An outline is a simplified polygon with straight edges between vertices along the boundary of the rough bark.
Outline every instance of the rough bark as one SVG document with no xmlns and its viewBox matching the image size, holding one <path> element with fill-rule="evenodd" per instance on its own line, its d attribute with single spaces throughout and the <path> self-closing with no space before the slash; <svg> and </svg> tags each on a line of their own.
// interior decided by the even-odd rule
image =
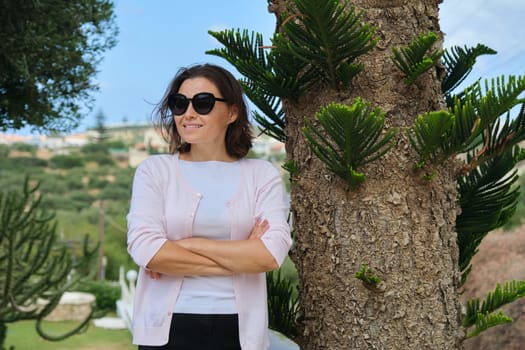
<svg viewBox="0 0 525 350">
<path fill-rule="evenodd" d="M 301 174 L 292 182 L 292 206 L 294 221 L 295 243 L 292 256 L 299 273 L 302 316 L 298 341 L 303 349 L 462 349 L 461 310 L 457 288 L 458 280 L 456 235 L 454 230 L 457 211 L 455 178 L 452 163 L 438 168 L 436 177 L 430 182 L 412 169 L 417 159 L 406 137 L 404 128 L 409 126 L 419 113 L 444 108 L 437 70 L 426 73 L 412 87 L 406 87 L 399 72 L 390 59 L 392 46 L 408 45 L 414 35 L 430 30 L 439 33 L 437 0 L 413 1 L 360 0 L 351 3 L 365 10 L 363 19 L 375 25 L 380 39 L 376 48 L 360 60 L 366 67 L 347 91 L 333 91 L 321 85 L 317 91 L 310 91 L 297 105 L 284 101 L 287 123 L 287 150 L 289 158 L 295 160 Z M 332 101 L 351 104 L 357 95 L 386 112 L 386 127 L 401 127 L 395 148 L 382 159 L 361 169 L 368 177 L 358 190 L 349 191 L 346 185 L 326 168 L 309 150 L 301 133 L 303 116 L 312 117 L 320 106 Z M 365 262 L 384 282 L 380 291 L 368 290 L 354 275 Z"/>
</svg>

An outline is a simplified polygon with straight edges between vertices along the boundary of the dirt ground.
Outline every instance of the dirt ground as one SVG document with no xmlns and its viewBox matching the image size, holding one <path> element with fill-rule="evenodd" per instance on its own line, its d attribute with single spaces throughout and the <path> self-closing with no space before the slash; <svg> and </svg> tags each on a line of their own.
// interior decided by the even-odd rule
<svg viewBox="0 0 525 350">
<path fill-rule="evenodd" d="M 461 299 L 466 300 L 479 296 L 482 301 L 488 292 L 493 291 L 498 283 L 513 280 L 525 280 L 525 225 L 512 231 L 495 231 L 488 234 L 482 242 L 479 251 L 473 259 L 473 269 L 465 286 L 465 291 Z M 478 336 L 467 340 L 465 344 L 465 350 L 520 350 L 525 349 L 525 297 L 506 306 L 502 310 L 506 315 L 513 318 L 513 323 L 497 326 L 482 333 Z"/>
</svg>

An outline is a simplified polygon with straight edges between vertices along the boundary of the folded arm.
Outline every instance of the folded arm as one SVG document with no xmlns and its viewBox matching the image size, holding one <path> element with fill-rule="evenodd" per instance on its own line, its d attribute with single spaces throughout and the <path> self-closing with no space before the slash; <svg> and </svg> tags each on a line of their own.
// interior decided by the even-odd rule
<svg viewBox="0 0 525 350">
<path fill-rule="evenodd" d="M 189 276 L 194 275 L 231 275 L 233 272 L 220 265 L 214 261 L 204 256 L 195 253 L 183 247 L 176 242 L 170 241 L 166 241 L 149 262 L 147 268 L 154 272 L 169 275 Z M 152 273 L 152 277 L 158 276 Z"/>
<path fill-rule="evenodd" d="M 266 220 L 262 222 L 257 222 L 247 240 L 218 241 L 202 238 L 189 238 L 177 241 L 177 244 L 203 257 L 211 260 L 226 269 L 235 273 L 259 273 L 277 269 L 279 265 L 273 256 L 268 250 L 260 238 L 261 238 L 270 226 Z"/>
<path fill-rule="evenodd" d="M 219 241 L 202 238 L 188 238 L 177 241 L 167 241 L 149 262 L 147 267 L 154 272 L 149 273 L 153 277 L 159 277 L 158 273 L 170 275 L 230 275 L 234 273 L 259 273 L 278 268 L 277 263 L 260 239 L 267 230 L 269 226 L 267 221 L 260 222 L 258 221 L 252 230 L 248 239 L 233 241 Z"/>
<path fill-rule="evenodd" d="M 276 269 L 280 266 L 278 264 L 262 242 L 261 240 L 216 241 L 203 238 L 189 238 L 178 242 L 191 251 L 215 262 L 222 267 L 235 273 L 260 273 Z"/>
</svg>

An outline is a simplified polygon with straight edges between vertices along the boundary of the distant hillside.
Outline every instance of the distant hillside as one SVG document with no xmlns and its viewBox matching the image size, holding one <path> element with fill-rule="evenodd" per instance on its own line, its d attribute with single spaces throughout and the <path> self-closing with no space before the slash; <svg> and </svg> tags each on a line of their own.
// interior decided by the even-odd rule
<svg viewBox="0 0 525 350">
<path fill-rule="evenodd" d="M 102 236 L 103 243 L 102 247 L 107 257 L 106 275 L 111 279 L 118 279 L 118 266 L 135 267 L 126 251 L 126 223 L 125 219 L 128 209 L 134 168 L 128 166 L 127 162 L 121 162 L 117 156 L 111 154 L 109 146 L 113 144 L 87 146 L 69 149 L 65 152 L 56 152 L 46 149 L 15 149 L 0 153 L 0 190 L 20 192 L 27 176 L 33 184 L 40 183 L 38 193 L 42 195 L 42 206 L 56 213 L 57 227 L 64 241 L 73 246 L 79 246 L 83 236 L 88 234 L 94 244 Z M 99 223 L 102 218 L 104 223 L 102 232 Z"/>
</svg>

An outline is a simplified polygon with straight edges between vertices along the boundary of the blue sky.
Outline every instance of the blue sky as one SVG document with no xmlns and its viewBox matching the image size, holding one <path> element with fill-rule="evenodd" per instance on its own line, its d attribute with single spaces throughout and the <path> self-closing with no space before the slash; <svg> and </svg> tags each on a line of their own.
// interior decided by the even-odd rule
<svg viewBox="0 0 525 350">
<path fill-rule="evenodd" d="M 121 123 L 125 118 L 129 123 L 149 121 L 153 106 L 162 96 L 167 85 L 177 70 L 181 67 L 196 63 L 211 62 L 232 69 L 223 59 L 205 54 L 205 51 L 220 46 L 206 31 L 234 28 L 246 29 L 262 33 L 268 43 L 275 27 L 274 15 L 267 13 L 267 0 L 235 0 L 221 1 L 205 0 L 193 1 L 171 0 L 115 0 L 117 20 L 120 31 L 116 47 L 106 53 L 95 79 L 101 89 L 93 95 L 96 99 L 93 110 L 86 115 L 77 131 L 82 131 L 95 125 L 95 114 L 101 110 L 106 116 L 106 124 Z M 453 45 L 470 46 L 482 43 L 498 51 L 498 55 L 482 57 L 471 75 L 471 79 L 512 74 L 525 75 L 525 1 L 505 0 L 444 0 L 441 6 L 440 18 L 441 28 L 445 35 L 445 48 Z"/>
<path fill-rule="evenodd" d="M 497 51 L 498 55 L 488 55 L 480 57 L 468 79 L 472 81 L 480 77 L 489 78 L 503 75 L 525 75 L 525 27 L 524 23 L 525 13 L 525 1 L 507 0 L 444 0 L 440 8 L 440 21 L 441 29 L 445 34 L 445 47 L 456 46 L 474 46 L 478 43 L 484 44 Z"/>
<path fill-rule="evenodd" d="M 266 0 L 233 0 L 223 1 L 201 0 L 197 1 L 167 0 L 116 0 L 117 21 L 120 31 L 117 46 L 107 53 L 101 65 L 97 79 L 101 90 L 94 95 L 97 99 L 95 107 L 83 124 L 89 127 L 95 124 L 94 115 L 100 110 L 104 112 L 108 124 L 122 122 L 125 118 L 130 122 L 146 122 L 150 120 L 153 104 L 159 101 L 173 76 L 179 68 L 196 63 L 212 62 L 224 66 L 239 76 L 227 62 L 221 58 L 205 54 L 205 51 L 221 45 L 208 34 L 208 30 L 220 30 L 234 28 L 247 29 L 262 33 L 265 39 L 269 39 L 275 28 L 274 16 L 268 13 Z"/>
</svg>

